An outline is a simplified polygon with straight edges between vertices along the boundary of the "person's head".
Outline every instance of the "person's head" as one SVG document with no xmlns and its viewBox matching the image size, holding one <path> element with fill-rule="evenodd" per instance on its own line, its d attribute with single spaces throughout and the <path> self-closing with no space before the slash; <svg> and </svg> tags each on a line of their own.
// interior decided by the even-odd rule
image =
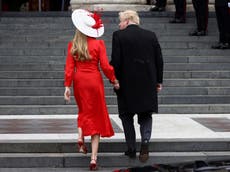
<svg viewBox="0 0 230 172">
<path fill-rule="evenodd" d="M 92 13 L 86 10 L 80 9 L 76 9 L 78 10 L 74 10 L 71 17 L 73 23 L 76 28 L 76 32 L 72 42 L 72 47 L 71 52 L 75 59 L 82 61 L 91 59 L 90 58 L 90 54 L 89 56 L 87 41 L 87 37 L 91 37 L 96 38 L 102 36 L 104 32 L 104 26 L 100 17 L 97 13 Z"/>
<path fill-rule="evenodd" d="M 119 27 L 121 30 L 125 29 L 129 24 L 134 24 L 139 25 L 140 21 L 140 19 L 137 12 L 132 10 L 125 10 L 127 11 L 119 12 L 119 21 L 120 19 Z"/>
</svg>

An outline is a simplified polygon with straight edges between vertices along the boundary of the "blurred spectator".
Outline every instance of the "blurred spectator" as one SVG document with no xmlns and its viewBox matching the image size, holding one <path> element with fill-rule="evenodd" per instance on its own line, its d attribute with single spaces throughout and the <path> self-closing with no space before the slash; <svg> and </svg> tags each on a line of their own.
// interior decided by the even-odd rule
<svg viewBox="0 0 230 172">
<path fill-rule="evenodd" d="M 218 26 L 219 34 L 219 42 L 211 47 L 214 49 L 230 49 L 230 0 L 215 0 L 215 9 L 217 22 Z"/>
<path fill-rule="evenodd" d="M 167 0 L 156 0 L 156 1 L 155 5 L 150 8 L 150 11 L 159 11 L 160 12 L 165 11 L 166 3 L 167 5 Z"/>
<path fill-rule="evenodd" d="M 197 28 L 189 33 L 190 36 L 205 36 L 207 33 L 208 17 L 208 6 L 209 0 L 192 0 L 192 1 L 196 16 Z M 220 1 L 222 0 L 218 0 Z"/>
<path fill-rule="evenodd" d="M 169 23 L 185 23 L 186 21 L 186 0 L 174 0 L 175 8 L 176 9 L 174 18 L 169 21 Z"/>
</svg>

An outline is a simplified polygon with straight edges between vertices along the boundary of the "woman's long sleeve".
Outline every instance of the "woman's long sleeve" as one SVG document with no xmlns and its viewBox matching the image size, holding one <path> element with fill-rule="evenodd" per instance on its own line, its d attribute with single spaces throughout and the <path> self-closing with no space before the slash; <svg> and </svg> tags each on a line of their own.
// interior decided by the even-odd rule
<svg viewBox="0 0 230 172">
<path fill-rule="evenodd" d="M 100 43 L 100 55 L 99 53 L 100 59 L 100 65 L 103 72 L 108 79 L 113 83 L 116 79 L 114 70 L 113 66 L 110 65 L 108 59 L 106 52 L 106 48 L 103 40 L 101 40 Z"/>
<path fill-rule="evenodd" d="M 72 83 L 73 79 L 74 72 L 75 68 L 75 62 L 73 57 L 71 53 L 72 42 L 71 44 L 71 41 L 68 45 L 67 54 L 65 68 L 65 77 L 64 84 L 66 87 L 70 87 Z"/>
</svg>

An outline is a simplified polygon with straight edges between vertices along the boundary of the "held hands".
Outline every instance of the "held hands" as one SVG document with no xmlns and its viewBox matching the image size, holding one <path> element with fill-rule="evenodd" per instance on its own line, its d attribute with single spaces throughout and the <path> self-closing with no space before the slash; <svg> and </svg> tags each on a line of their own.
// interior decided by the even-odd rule
<svg viewBox="0 0 230 172">
<path fill-rule="evenodd" d="M 115 80 L 113 84 L 114 88 L 117 90 L 120 88 L 119 81 L 117 80 Z"/>
<path fill-rule="evenodd" d="M 157 84 L 157 92 L 160 92 L 162 89 L 162 84 Z"/>
<path fill-rule="evenodd" d="M 69 87 L 65 87 L 64 98 L 68 104 L 69 102 L 70 104 L 70 98 L 71 92 Z"/>
</svg>

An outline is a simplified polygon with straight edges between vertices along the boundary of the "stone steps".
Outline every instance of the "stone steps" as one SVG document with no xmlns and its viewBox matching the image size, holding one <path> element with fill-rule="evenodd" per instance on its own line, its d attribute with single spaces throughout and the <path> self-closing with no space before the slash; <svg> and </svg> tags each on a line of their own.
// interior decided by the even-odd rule
<svg viewBox="0 0 230 172">
<path fill-rule="evenodd" d="M 170 152 L 211 152 L 215 147 L 215 151 L 222 152 L 226 151 L 228 153 L 229 149 L 229 145 L 225 139 L 221 139 L 217 140 L 213 139 L 199 139 L 185 139 L 181 140 L 175 139 L 154 139 L 150 144 L 149 148 L 151 152 L 161 153 Z M 34 142 L 29 140 L 22 142 L 18 142 L 15 140 L 10 143 L 0 143 L 1 147 L 0 148 L 0 154 L 9 153 L 39 153 L 71 153 L 76 152 L 76 148 L 77 146 L 75 141 L 68 140 L 65 142 L 60 142 L 60 140 L 55 142 L 51 141 Z M 126 146 L 124 142 L 120 140 L 103 140 L 102 138 L 99 149 L 99 152 L 104 153 L 118 153 L 122 152 L 126 150 Z M 87 148 L 90 148 L 90 143 L 88 139 L 86 143 Z M 137 148 L 139 151 L 140 143 L 137 143 Z M 111 151 L 111 146 L 113 148 Z"/>
<path fill-rule="evenodd" d="M 229 86 L 230 79 L 216 79 L 218 78 L 210 79 L 198 79 L 194 78 L 190 79 L 181 79 L 176 78 L 174 79 L 165 79 L 164 84 L 164 86 L 168 87 L 171 86 L 176 87 L 174 86 L 183 87 L 219 87 L 225 87 Z M 1 79 L 0 82 L 0 86 L 3 87 L 8 87 L 6 86 L 13 87 L 32 87 L 36 86 L 43 87 L 63 87 L 63 79 L 51 79 L 53 80 L 47 79 Z M 109 81 L 105 79 L 104 84 L 105 86 L 109 86 L 111 85 Z"/>
<path fill-rule="evenodd" d="M 182 56 L 188 56 L 192 54 L 194 56 L 209 56 L 207 55 L 213 56 L 214 53 L 217 56 L 227 56 L 227 53 L 230 52 L 230 50 L 223 51 L 211 49 L 209 47 L 202 49 L 196 49 L 196 51 L 194 51 L 195 46 L 193 46 L 190 48 L 189 49 L 185 47 L 184 49 L 179 48 L 173 48 L 163 49 L 163 55 L 168 56 L 177 56 L 175 55 Z M 19 49 L 10 51 L 5 49 L 1 49 L 2 54 L 0 55 L 9 56 L 17 56 L 15 55 L 24 56 L 37 56 L 41 55 L 41 56 L 45 55 L 50 54 L 50 56 L 65 56 L 66 54 L 65 50 L 60 49 L 56 48 L 48 48 L 38 49 L 34 48 L 33 50 L 32 48 L 28 50 L 24 49 Z M 111 53 L 110 51 L 112 50 L 108 50 L 107 53 L 109 54 Z M 214 38 L 211 40 L 215 40 Z"/>
<path fill-rule="evenodd" d="M 1 69 L 0 70 L 1 71 L 63 71 L 64 73 L 64 68 L 65 64 L 63 62 L 53 61 L 53 62 L 36 64 L 34 63 L 16 64 L 10 63 L 0 64 Z M 229 67 L 229 63 L 193 63 L 195 62 L 187 63 L 178 63 L 174 62 L 176 63 L 165 63 L 164 69 L 167 71 L 209 71 L 214 70 L 218 71 L 222 70 L 224 71 L 228 71 Z M 62 60 L 65 61 L 65 59 Z"/>
<path fill-rule="evenodd" d="M 1 95 L 0 100 L 1 108 L 6 109 L 1 114 L 11 113 L 16 115 L 16 110 L 12 109 L 10 111 L 10 106 L 19 110 L 19 115 L 23 112 L 27 114 L 36 114 L 40 109 L 42 114 L 57 114 L 53 108 L 57 108 L 57 113 L 66 112 L 57 107 L 65 104 L 63 97 L 63 79 L 67 42 L 72 39 L 74 28 L 69 18 L 71 12 L 61 13 L 4 13 L 1 19 L 0 29 L 2 34 L 1 39 L 8 40 L 0 43 L 0 91 Z M 180 112 L 175 108 L 180 106 L 181 112 L 198 113 L 200 109 L 202 113 L 209 113 L 213 108 L 215 112 L 221 113 L 221 108 L 223 108 L 223 113 L 226 113 L 229 100 L 229 92 L 230 78 L 229 65 L 230 61 L 229 56 L 229 50 L 222 51 L 209 49 L 211 45 L 218 40 L 218 31 L 214 12 L 210 12 L 208 31 L 208 36 L 202 37 L 189 37 L 188 32 L 196 26 L 193 12 L 188 12 L 187 24 L 169 24 L 168 20 L 175 14 L 171 11 L 167 11 L 162 13 L 140 12 L 142 27 L 155 31 L 158 36 L 162 49 L 165 64 L 164 83 L 164 91 L 159 94 L 159 101 L 163 113 L 172 112 Z M 117 12 L 102 12 L 106 30 L 103 38 L 107 46 L 107 53 L 110 60 L 112 32 L 117 29 L 118 19 Z M 110 113 L 116 114 L 116 97 L 108 80 L 104 78 L 106 96 Z M 72 106 L 69 113 L 77 113 Z M 30 106 L 36 109 L 30 110 Z M 197 103 L 199 108 L 195 109 Z M 200 107 L 200 103 L 205 107 Z M 49 109 L 46 113 L 44 109 Z M 22 108 L 18 105 L 21 104 Z"/>
<path fill-rule="evenodd" d="M 64 88 L 63 84 L 64 66 L 67 42 L 72 39 L 74 29 L 69 17 L 71 13 L 51 13 L 13 13 L 1 14 L 0 25 L 0 117 L 5 116 L 9 117 L 16 115 L 18 120 L 23 116 L 59 116 L 63 115 L 68 116 L 76 115 L 78 110 L 72 97 L 71 104 L 66 104 L 63 98 Z M 214 13 L 210 12 L 208 37 L 189 37 L 188 32 L 195 27 L 194 13 L 188 13 L 187 24 L 169 24 L 168 20 L 175 14 L 171 11 L 161 13 L 154 13 L 144 12 L 140 14 L 143 19 L 143 27 L 155 31 L 162 46 L 162 50 L 165 63 L 164 83 L 164 89 L 159 95 L 159 113 L 163 115 L 168 114 L 180 114 L 180 118 L 188 114 L 214 114 L 218 115 L 229 114 L 230 110 L 230 73 L 229 69 L 230 63 L 229 50 L 213 50 L 209 47 L 218 40 L 218 32 Z M 90 155 L 83 156 L 76 153 L 76 139 L 67 139 L 57 132 L 57 140 L 49 140 L 50 135 L 44 135 L 37 133 L 19 133 L 0 133 L 0 168 L 19 168 L 88 167 Z M 226 133 L 219 134 L 217 138 L 193 138 L 189 139 L 183 138 L 178 139 L 176 135 L 172 137 L 156 139 L 154 130 L 152 140 L 150 144 L 150 159 L 147 164 L 160 163 L 191 162 L 195 160 L 214 160 L 222 158 L 229 158 L 229 139 L 225 137 Z M 138 160 L 131 161 L 121 154 L 126 148 L 123 138 L 113 139 L 109 141 L 103 139 L 100 145 L 99 164 L 103 167 L 126 167 L 136 165 L 141 165 Z M 117 12 L 105 12 L 103 16 L 105 21 L 106 31 L 104 37 L 107 47 L 107 53 L 110 59 L 111 49 L 111 33 L 118 28 Z M 111 119 L 118 118 L 118 111 L 116 101 L 116 97 L 108 80 L 104 78 L 107 106 Z M 14 126 L 5 126 L 14 128 L 18 127 L 17 120 Z M 34 134 L 35 140 L 27 139 Z M 138 140 L 138 150 L 140 145 L 140 140 Z M 214 133 L 207 129 L 207 133 Z M 88 147 L 90 140 L 86 140 Z"/>
<path fill-rule="evenodd" d="M 0 105 L 0 115 L 53 115 L 57 115 L 55 114 L 62 115 L 64 114 L 69 115 L 76 114 L 78 109 L 75 105 Z M 190 114 L 188 113 L 197 114 L 229 114 L 230 110 L 230 107 L 228 103 L 226 104 L 160 104 L 159 107 L 159 113 L 162 114 L 169 114 L 167 113 L 176 114 Z M 118 114 L 118 112 L 117 105 L 107 105 L 108 110 L 109 114 Z"/>
<path fill-rule="evenodd" d="M 230 102 L 230 96 L 228 95 L 160 95 L 158 99 L 159 103 L 162 104 L 223 104 L 227 103 L 226 104 Z M 66 103 L 64 100 L 63 96 L 1 96 L 0 99 L 1 105 L 38 105 L 36 104 L 43 105 L 65 105 Z M 116 105 L 117 103 L 117 99 L 115 95 L 105 96 L 108 105 Z M 75 103 L 73 97 L 70 104 L 74 105 Z"/>
<path fill-rule="evenodd" d="M 192 96 L 196 96 L 201 95 L 199 96 L 208 95 L 212 96 L 216 95 L 220 96 L 222 95 L 226 95 L 230 91 L 230 87 L 165 87 L 164 85 L 164 92 L 159 93 L 160 96 L 174 95 L 177 96 L 183 95 L 187 96 L 192 95 Z M 63 88 L 61 87 L 12 87 L 2 87 L 1 86 L 0 91 L 1 96 L 50 96 L 63 96 Z M 114 93 L 113 88 L 111 87 L 105 87 L 105 94 L 108 95 L 113 95 Z M 39 92 L 36 91 L 39 90 Z"/>
<path fill-rule="evenodd" d="M 189 30 L 189 28 L 182 28 L 185 29 L 187 30 L 180 31 L 177 32 L 176 30 L 180 28 L 177 26 L 176 28 L 171 30 L 171 29 L 163 33 L 157 35 L 159 35 L 158 37 L 161 42 L 187 42 L 193 42 L 195 41 L 200 42 L 211 41 L 209 40 L 215 41 L 215 38 L 219 37 L 215 34 L 217 34 L 216 30 L 214 33 L 212 32 L 208 35 L 210 36 L 196 37 L 190 37 L 188 34 L 188 32 L 192 30 L 194 28 L 190 28 L 192 27 L 191 25 Z M 57 36 L 53 35 L 45 37 L 46 36 L 41 36 L 37 35 L 33 36 L 10 37 L 6 35 L 5 37 L 2 37 L 2 39 L 6 39 L 10 42 L 8 43 L 15 43 L 15 40 L 19 39 L 19 43 L 21 44 L 21 42 L 28 43 L 35 43 L 40 44 L 38 43 L 44 42 L 49 48 L 49 43 L 57 42 L 58 43 L 62 42 L 62 46 L 73 38 L 69 32 L 68 35 L 61 36 Z M 110 43 L 112 40 L 108 39 L 111 38 L 111 33 L 106 33 L 109 35 L 104 35 L 105 41 L 106 43 Z M 148 27 L 142 26 L 148 29 L 154 30 L 155 31 L 153 27 L 151 27 L 147 28 Z M 159 32 L 165 31 L 158 28 L 160 30 L 155 30 Z M 63 49 L 65 49 L 67 45 L 65 44 L 65 46 L 61 48 Z M 60 48 L 52 47 L 55 49 L 60 49 Z M 1 49 L 2 52 L 5 49 Z M 19 50 L 15 50 L 13 51 L 17 51 Z M 175 32 L 174 33 L 174 34 L 171 33 Z M 55 34 L 58 35 L 58 34 L 59 33 Z M 44 40 L 44 41 L 42 40 L 43 38 Z M 4 45 L 3 43 L 2 47 Z M 161 26 L 164 27 L 166 26 Z M 35 50 L 36 46 L 34 49 Z M 40 42 L 39 40 L 40 38 Z"/>
<path fill-rule="evenodd" d="M 170 38 L 169 37 L 169 41 L 160 41 L 162 48 L 162 49 L 164 53 L 164 49 L 170 48 L 173 49 L 177 49 L 181 48 L 182 49 L 196 49 L 200 47 L 204 47 L 205 49 L 209 49 L 214 42 L 217 38 L 216 36 L 211 39 L 198 42 L 195 41 L 197 40 L 191 41 L 183 41 L 179 42 L 173 41 L 170 42 Z M 48 42 L 33 42 L 35 41 L 28 42 L 23 42 L 17 41 L 19 42 L 8 42 L 4 44 L 0 44 L 0 48 L 3 49 L 4 49 L 8 47 L 13 47 L 15 46 L 19 48 L 18 52 L 25 50 L 28 46 L 35 49 L 36 48 L 46 49 L 47 48 L 62 48 L 67 46 L 67 41 L 58 41 L 54 43 Z M 111 42 L 106 42 L 108 51 L 109 52 L 111 51 Z M 5 55 L 1 55 L 0 57 L 8 56 L 8 58 L 12 54 L 6 54 L 5 52 Z M 36 57 L 36 55 L 29 55 L 24 58 L 28 57 Z M 50 57 L 57 57 L 61 56 L 61 54 L 59 55 L 53 55 Z M 9 48 L 9 50 L 14 50 L 10 48 Z M 163 38 L 166 39 L 168 38 Z M 109 54 L 107 55 L 110 56 Z M 19 57 L 21 56 L 20 54 Z M 45 56 L 44 54 L 43 57 Z"/>
<path fill-rule="evenodd" d="M 62 64 L 64 67 L 65 61 L 66 56 L 46 56 L 48 55 L 40 56 L 24 56 L 20 55 L 16 56 L 0 55 L 0 62 L 5 65 L 13 65 L 17 66 L 21 61 L 25 62 L 22 64 L 31 64 L 35 63 L 40 65 L 43 64 Z M 230 63 L 230 60 L 228 55 L 225 51 L 226 54 L 223 56 L 219 56 L 215 55 L 211 56 L 196 56 L 192 55 L 186 56 L 164 56 L 164 62 L 166 65 L 173 64 L 183 63 L 184 64 L 190 64 L 190 63 L 194 64 L 199 63 L 199 64 L 203 64 L 205 63 L 206 65 L 210 63 L 212 64 L 213 63 L 217 64 L 220 63 Z M 172 45 L 176 43 L 170 43 Z M 49 60 L 47 63 L 47 59 L 49 58 Z M 194 45 L 198 45 L 194 43 Z M 165 44 L 166 45 L 169 43 Z"/>
<path fill-rule="evenodd" d="M 167 79 L 173 78 L 182 79 L 200 79 L 204 78 L 209 79 L 228 79 L 230 76 L 230 72 L 226 70 L 227 71 L 189 71 L 183 70 L 185 71 L 181 71 L 177 70 L 179 71 L 165 71 L 164 74 L 164 78 Z M 12 82 L 12 79 L 63 79 L 64 72 L 62 71 L 29 71 L 31 72 L 25 71 L 0 71 L 0 79 L 11 79 Z"/>
<path fill-rule="evenodd" d="M 56 169 L 60 168 L 83 167 L 88 169 L 89 162 L 90 156 L 82 156 L 82 154 L 70 153 L 41 153 L 35 154 L 37 153 L 26 154 L 8 153 L 6 154 L 0 154 L 0 167 L 3 168 L 44 168 L 51 167 Z M 160 153 L 150 153 L 150 158 L 145 164 L 151 165 L 154 164 L 164 164 L 185 163 L 187 164 L 192 163 L 197 160 L 210 161 L 224 161 L 228 160 L 230 153 L 228 152 L 218 152 L 220 153 L 212 152 L 184 152 L 186 153 L 170 152 Z M 121 153 L 98 153 L 98 162 L 101 170 L 107 167 L 126 167 L 143 166 L 143 163 L 140 163 L 138 159 L 134 160 L 130 160 L 126 157 L 121 155 Z"/>
</svg>

